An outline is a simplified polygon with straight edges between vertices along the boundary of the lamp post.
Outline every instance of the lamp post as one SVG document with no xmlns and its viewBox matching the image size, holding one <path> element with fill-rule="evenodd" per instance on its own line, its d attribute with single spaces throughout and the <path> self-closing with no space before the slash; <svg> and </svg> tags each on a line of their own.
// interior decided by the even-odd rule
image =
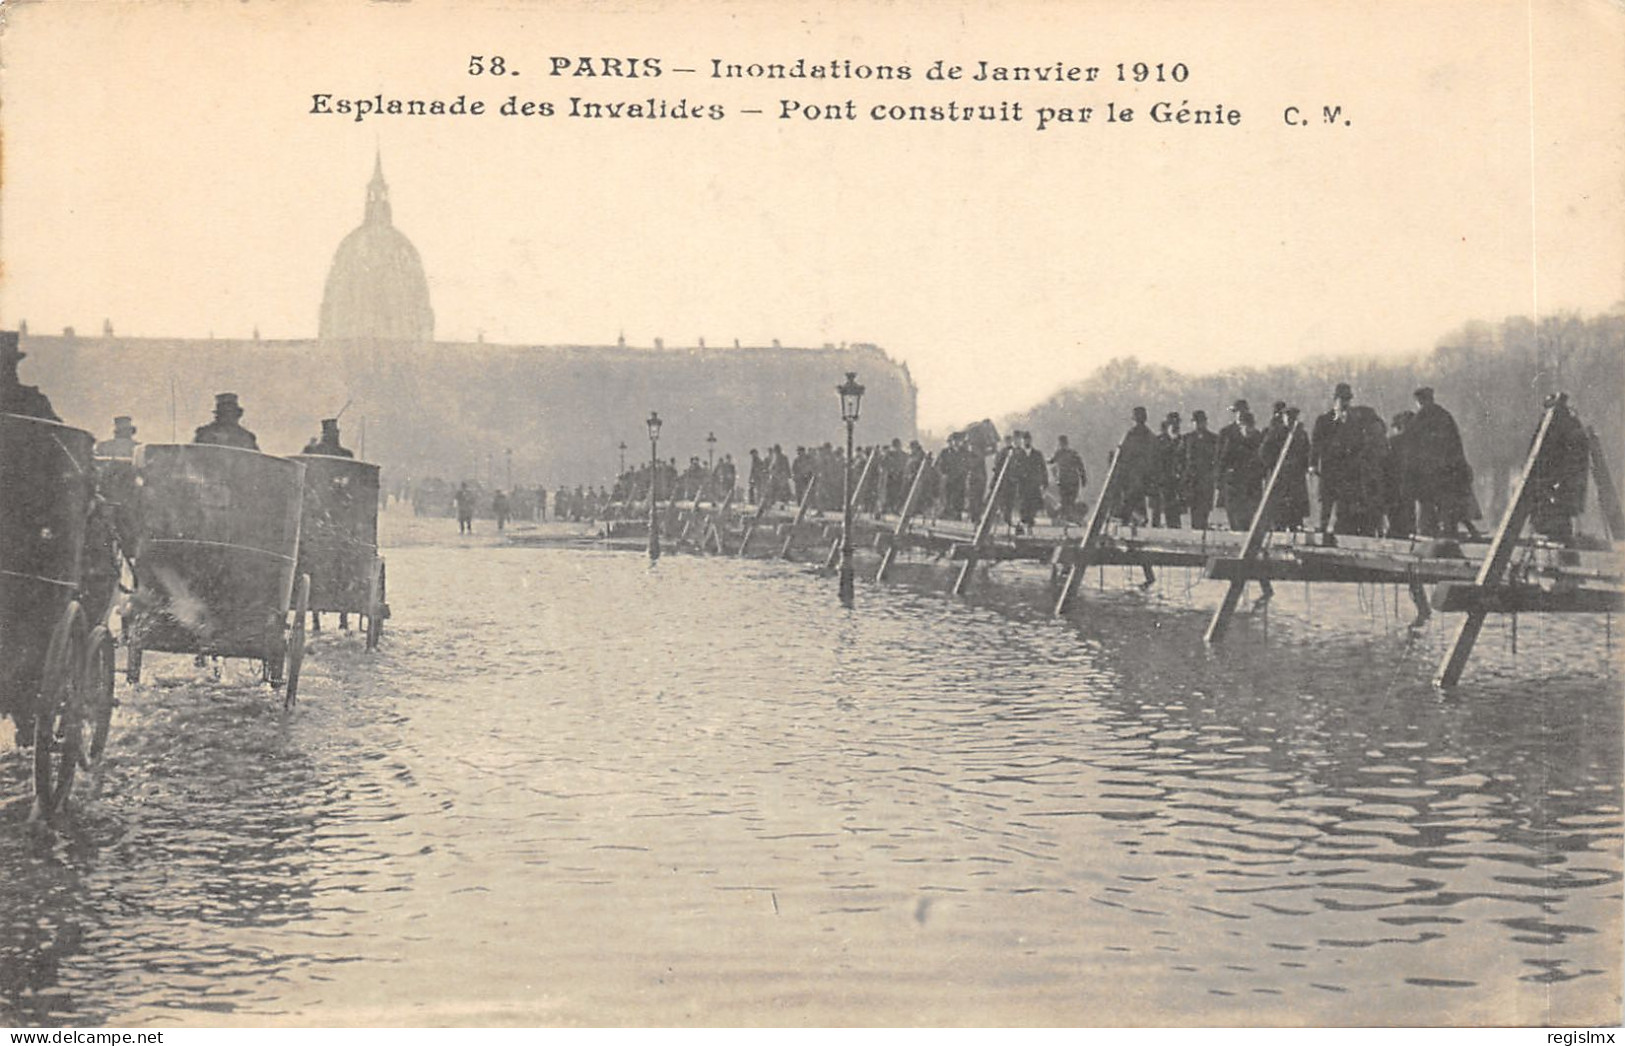
<svg viewBox="0 0 1625 1046">
<path fill-rule="evenodd" d="M 646 423 L 651 446 L 650 501 L 650 526 L 648 552 L 651 563 L 657 561 L 660 555 L 658 508 L 658 492 L 659 462 L 657 445 L 662 422 L 657 412 L 652 411 Z"/>
<path fill-rule="evenodd" d="M 707 446 L 707 471 L 703 486 L 708 496 L 714 501 L 715 496 L 710 490 L 715 478 L 714 448 L 717 441 L 714 432 L 709 432 L 706 440 Z"/>
<path fill-rule="evenodd" d="M 853 515 L 852 470 L 854 427 L 859 417 L 861 400 L 865 388 L 856 381 L 856 372 L 847 372 L 845 383 L 837 387 L 841 405 L 841 415 L 846 427 L 846 450 L 843 474 L 843 511 L 841 555 L 839 570 L 839 599 L 843 605 L 850 607 L 854 601 L 854 578 L 852 537 Z"/>
</svg>

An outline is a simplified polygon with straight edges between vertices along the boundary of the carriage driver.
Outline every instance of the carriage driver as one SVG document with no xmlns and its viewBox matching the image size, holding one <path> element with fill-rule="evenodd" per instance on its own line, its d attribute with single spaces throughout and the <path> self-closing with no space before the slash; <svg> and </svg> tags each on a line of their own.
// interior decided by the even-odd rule
<svg viewBox="0 0 1625 1046">
<path fill-rule="evenodd" d="M 213 421 L 196 429 L 193 442 L 197 444 L 214 444 L 259 451 L 255 434 L 239 425 L 239 419 L 245 414 L 238 402 L 237 393 L 217 393 Z"/>
<path fill-rule="evenodd" d="M 338 418 L 322 419 L 322 431 L 321 436 L 308 442 L 301 453 L 308 455 L 321 455 L 354 458 L 353 452 L 341 445 Z"/>
<path fill-rule="evenodd" d="M 99 457 L 107 457 L 128 458 L 133 457 L 138 441 L 134 438 L 137 430 L 130 416 L 121 415 L 114 418 L 114 434 L 112 438 L 98 442 L 95 446 L 95 454 Z"/>
</svg>

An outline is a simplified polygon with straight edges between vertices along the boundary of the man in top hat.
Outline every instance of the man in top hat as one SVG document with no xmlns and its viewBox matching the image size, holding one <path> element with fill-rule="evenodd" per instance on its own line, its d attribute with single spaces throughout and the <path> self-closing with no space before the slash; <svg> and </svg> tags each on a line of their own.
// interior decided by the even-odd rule
<svg viewBox="0 0 1625 1046">
<path fill-rule="evenodd" d="M 341 444 L 338 418 L 322 419 L 322 432 L 320 437 L 307 443 L 301 453 L 309 455 L 320 455 L 353 458 L 353 453 Z"/>
<path fill-rule="evenodd" d="M 114 427 L 114 434 L 112 438 L 96 443 L 94 450 L 95 456 L 111 458 L 129 458 L 133 456 L 137 443 L 134 437 L 137 431 L 130 416 L 118 416 L 113 419 Z"/>
<path fill-rule="evenodd" d="M 238 424 L 244 412 L 239 403 L 236 393 L 217 393 L 213 421 L 196 429 L 193 442 L 197 444 L 213 444 L 258 451 L 258 446 L 255 434 Z"/>
<path fill-rule="evenodd" d="M 55 421 L 61 421 L 52 406 L 48 397 L 35 386 L 27 386 L 20 383 L 17 370 L 19 362 L 27 355 L 20 350 L 18 331 L 0 331 L 0 412 L 9 413 Z"/>
</svg>

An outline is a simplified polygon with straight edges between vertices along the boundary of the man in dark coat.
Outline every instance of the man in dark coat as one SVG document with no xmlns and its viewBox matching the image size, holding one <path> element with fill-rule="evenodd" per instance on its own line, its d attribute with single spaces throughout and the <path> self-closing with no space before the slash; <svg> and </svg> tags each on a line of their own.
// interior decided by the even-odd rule
<svg viewBox="0 0 1625 1046">
<path fill-rule="evenodd" d="M 993 493 L 997 515 L 1007 525 L 1013 525 L 1017 494 L 1020 480 L 1019 449 L 1019 430 L 1012 430 L 1005 438 L 994 457 L 991 470 L 992 482 L 999 485 Z"/>
<path fill-rule="evenodd" d="M 1044 506 L 1044 492 L 1048 485 L 1048 469 L 1042 453 L 1033 447 L 1031 433 L 1024 431 L 1021 435 L 1019 467 L 1020 471 L 1019 508 L 1022 527 L 1029 531 L 1035 525 L 1037 513 Z"/>
<path fill-rule="evenodd" d="M 1076 521 L 1076 505 L 1079 492 L 1086 485 L 1087 477 L 1085 466 L 1079 454 L 1069 446 L 1068 436 L 1060 434 L 1057 438 L 1057 448 L 1049 460 L 1049 465 L 1053 471 L 1058 493 L 1060 518 L 1067 522 Z"/>
<path fill-rule="evenodd" d="M 1236 432 L 1225 444 L 1224 456 L 1219 463 L 1229 529 L 1239 531 L 1248 529 L 1258 507 L 1265 478 L 1265 470 L 1260 457 L 1263 435 L 1255 426 L 1254 417 L 1250 411 L 1239 411 L 1237 417 Z"/>
<path fill-rule="evenodd" d="M 772 447 L 768 464 L 769 490 L 769 501 L 774 504 L 789 501 L 793 496 L 791 485 L 791 466 L 780 445 L 776 444 Z"/>
<path fill-rule="evenodd" d="M 258 451 L 256 435 L 239 424 L 244 412 L 235 393 L 217 393 L 213 421 L 196 429 L 193 443 L 220 445 Z"/>
<path fill-rule="evenodd" d="M 1218 431 L 1214 461 L 1223 463 L 1229 452 L 1229 443 L 1240 434 L 1239 414 L 1250 410 L 1247 399 L 1236 399 L 1229 409 L 1233 419 Z M 1225 507 L 1225 494 L 1220 477 L 1222 467 L 1216 466 L 1215 478 L 1216 486 L 1215 504 L 1219 507 Z"/>
<path fill-rule="evenodd" d="M 1530 523 L 1536 532 L 1550 539 L 1568 544 L 1575 540 L 1574 518 L 1582 513 L 1585 506 L 1590 458 L 1590 441 L 1580 421 L 1569 405 L 1566 392 L 1547 396 L 1545 404 L 1554 414 L 1544 450 L 1531 475 L 1535 501 Z"/>
<path fill-rule="evenodd" d="M 1120 521 L 1127 523 L 1145 523 L 1147 519 L 1146 498 L 1154 476 L 1156 450 L 1156 438 L 1146 425 L 1147 411 L 1143 406 L 1135 406 L 1131 413 L 1133 424 L 1125 434 L 1118 449 L 1116 485 L 1120 493 L 1117 514 Z"/>
<path fill-rule="evenodd" d="M 1309 437 L 1301 431 L 1282 466 L 1271 522 L 1273 529 L 1291 530 L 1301 528 L 1309 511 L 1307 476 L 1309 460 Z M 1279 411 L 1261 440 L 1259 452 L 1263 481 L 1267 481 L 1280 456 L 1289 434 L 1299 420 L 1300 410 L 1280 402 Z"/>
<path fill-rule="evenodd" d="M 1459 525 L 1470 517 L 1472 476 L 1457 425 L 1452 415 L 1435 401 L 1432 387 L 1420 387 L 1413 394 L 1419 407 L 1407 427 L 1407 439 L 1419 508 L 1417 526 L 1420 533 L 1431 536 L 1455 536 Z"/>
<path fill-rule="evenodd" d="M 61 420 L 55 412 L 48 397 L 35 386 L 21 385 L 18 375 L 18 363 L 28 355 L 20 350 L 19 333 L 15 331 L 0 331 L 0 412 L 9 413 L 53 421 Z"/>
<path fill-rule="evenodd" d="M 791 478 L 796 502 L 799 504 L 803 498 L 814 474 L 815 468 L 814 461 L 808 454 L 805 446 L 797 446 L 791 465 Z"/>
<path fill-rule="evenodd" d="M 979 521 L 983 511 L 988 481 L 988 474 L 985 452 L 980 445 L 968 436 L 962 445 L 962 460 L 965 471 L 965 507 L 968 520 Z"/>
<path fill-rule="evenodd" d="M 1320 477 L 1320 510 L 1319 529 L 1325 534 L 1335 521 L 1336 533 L 1374 535 L 1382 511 L 1384 462 L 1387 452 L 1386 426 L 1370 407 L 1352 404 L 1353 392 L 1347 383 L 1339 383 L 1334 390 L 1332 409 L 1316 418 L 1311 436 L 1310 469 Z"/>
<path fill-rule="evenodd" d="M 942 514 L 946 519 L 957 520 L 962 517 L 965 506 L 967 467 L 962 443 L 963 433 L 951 433 L 946 446 L 938 454 L 937 467 L 942 479 Z"/>
<path fill-rule="evenodd" d="M 1166 415 L 1156 439 L 1156 450 L 1153 481 L 1153 524 L 1178 529 L 1181 525 L 1183 510 L 1183 444 L 1180 431 L 1181 418 L 1178 412 L 1171 412 Z"/>
<path fill-rule="evenodd" d="M 337 418 L 321 420 L 322 432 L 320 437 L 309 441 L 302 451 L 303 454 L 333 456 L 353 458 L 353 453 L 341 444 L 339 425 Z"/>
<path fill-rule="evenodd" d="M 755 505 L 759 504 L 761 499 L 767 495 L 768 481 L 767 464 L 762 458 L 757 448 L 752 447 L 750 451 L 750 463 L 748 471 L 748 499 L 750 504 Z"/>
<path fill-rule="evenodd" d="M 1416 506 L 1419 495 L 1416 464 L 1412 450 L 1411 423 L 1415 416 L 1413 411 L 1406 410 L 1395 414 L 1390 420 L 1388 451 L 1384 466 L 1384 504 L 1387 521 L 1384 533 L 1387 537 L 1406 538 L 1417 534 L 1417 517 Z"/>
<path fill-rule="evenodd" d="M 1215 488 L 1217 481 L 1217 436 L 1207 428 L 1207 417 L 1204 410 L 1195 410 L 1192 415 L 1194 429 L 1182 437 L 1184 500 L 1190 512 L 1190 524 L 1193 529 L 1207 529 L 1209 514 L 1213 506 Z"/>
</svg>

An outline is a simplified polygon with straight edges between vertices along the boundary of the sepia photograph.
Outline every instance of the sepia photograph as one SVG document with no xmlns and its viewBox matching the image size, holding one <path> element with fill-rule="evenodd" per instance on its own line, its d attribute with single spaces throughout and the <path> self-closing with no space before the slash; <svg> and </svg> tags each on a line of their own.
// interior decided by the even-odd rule
<svg viewBox="0 0 1625 1046">
<path fill-rule="evenodd" d="M 1603 1028 L 1625 1017 L 1625 694 L 1611 616 L 1625 607 L 1625 7 L 1617 0 L 761 0 L 11 0 L 0 4 L 0 714 L 0 1026 L 23 1029 L 490 1028 Z"/>
</svg>

